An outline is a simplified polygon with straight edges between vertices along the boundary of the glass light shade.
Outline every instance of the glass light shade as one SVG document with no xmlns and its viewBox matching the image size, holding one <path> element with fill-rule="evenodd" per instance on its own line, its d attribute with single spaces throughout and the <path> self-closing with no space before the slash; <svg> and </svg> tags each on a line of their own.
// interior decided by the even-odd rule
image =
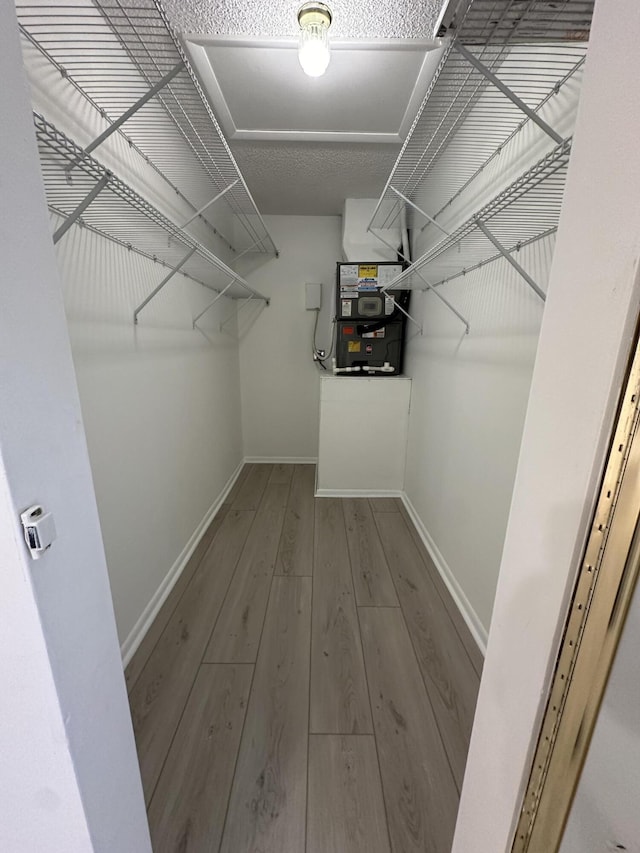
<svg viewBox="0 0 640 853">
<path fill-rule="evenodd" d="M 298 20 L 300 27 L 299 59 L 301 67 L 308 76 L 319 77 L 326 71 L 330 58 L 328 31 L 331 21 L 331 12 L 324 4 L 317 2 L 310 2 L 303 5 L 298 12 Z"/>
</svg>

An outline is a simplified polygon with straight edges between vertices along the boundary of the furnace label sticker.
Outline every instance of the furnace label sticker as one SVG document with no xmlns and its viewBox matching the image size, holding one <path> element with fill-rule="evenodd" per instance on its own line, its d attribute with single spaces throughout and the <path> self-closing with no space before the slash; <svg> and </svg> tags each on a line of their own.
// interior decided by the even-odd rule
<svg viewBox="0 0 640 853">
<path fill-rule="evenodd" d="M 381 328 L 383 329 L 376 330 L 372 332 L 363 333 L 361 337 L 366 338 L 383 339 L 385 336 L 385 328 Z"/>
<path fill-rule="evenodd" d="M 380 266 L 378 276 L 378 282 L 381 287 L 388 284 L 402 272 L 402 266 L 399 264 L 394 264 L 390 265 L 386 265 Z"/>
<path fill-rule="evenodd" d="M 352 312 L 352 302 L 348 299 L 342 299 L 342 316 L 351 316 Z"/>
<path fill-rule="evenodd" d="M 359 282 L 372 282 L 377 283 L 378 279 L 378 264 L 368 264 L 370 265 L 361 264 L 358 268 L 358 278 Z"/>
<path fill-rule="evenodd" d="M 361 341 L 348 341 L 348 352 L 353 353 L 359 353 L 361 350 Z"/>
<path fill-rule="evenodd" d="M 340 266 L 340 288 L 350 285 L 357 286 L 358 278 L 358 264 L 350 264 L 348 265 L 344 264 Z"/>
</svg>

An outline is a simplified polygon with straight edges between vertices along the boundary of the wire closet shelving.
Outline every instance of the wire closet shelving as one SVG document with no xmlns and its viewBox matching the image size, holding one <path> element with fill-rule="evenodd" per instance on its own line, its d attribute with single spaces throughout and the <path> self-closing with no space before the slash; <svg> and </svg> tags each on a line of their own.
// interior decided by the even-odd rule
<svg viewBox="0 0 640 853">
<path fill-rule="evenodd" d="M 46 194 L 50 209 L 65 220 L 53 235 L 54 242 L 58 241 L 74 221 L 81 220 L 83 226 L 166 267 L 168 272 L 162 285 L 178 270 L 204 286 L 234 298 L 250 295 L 267 301 L 266 297 L 255 290 L 208 249 L 177 226 L 152 205 L 92 157 L 83 152 L 74 142 L 40 115 L 34 114 L 35 127 Z M 69 184 L 67 168 L 75 164 L 73 181 Z M 128 240 L 132 230 L 135 234 L 135 245 Z M 134 320 L 147 301 L 136 309 Z"/>
<path fill-rule="evenodd" d="M 450 4 L 443 22 L 448 34 L 441 61 L 369 223 L 369 230 L 385 242 L 381 233 L 404 222 L 416 233 L 423 233 L 427 251 L 387 287 L 414 287 L 436 291 L 435 287 L 500 257 L 506 257 L 543 301 L 544 293 L 512 256 L 522 246 L 551 234 L 557 229 L 571 141 L 550 124 L 544 107 L 577 76 L 585 61 L 593 0 L 462 0 Z M 553 147 L 546 155 L 487 202 L 486 190 L 477 210 L 462 223 L 456 222 L 456 201 L 469 189 L 473 190 L 511 140 L 534 123 Z M 467 321 L 447 303 L 468 328 Z"/>
<path fill-rule="evenodd" d="M 197 80 L 160 6 L 153 0 L 140 0 L 126 6 L 118 0 L 73 0 L 69 3 L 17 1 L 17 14 L 22 35 L 100 114 L 105 129 L 90 143 L 81 147 L 38 114 L 34 114 L 48 201 L 51 209 L 135 250 L 218 291 L 221 274 L 230 279 L 222 286 L 227 297 L 251 296 L 268 301 L 185 229 L 194 220 L 231 253 L 230 265 L 247 253 L 277 254 L 277 250 Z M 98 161 L 102 143 L 115 132 L 155 170 L 169 197 L 177 196 L 192 214 L 188 221 L 179 227 Z M 239 225 L 232 235 L 222 233 L 209 214 L 215 202 L 224 203 Z M 87 204 L 81 209 L 83 190 Z"/>
</svg>

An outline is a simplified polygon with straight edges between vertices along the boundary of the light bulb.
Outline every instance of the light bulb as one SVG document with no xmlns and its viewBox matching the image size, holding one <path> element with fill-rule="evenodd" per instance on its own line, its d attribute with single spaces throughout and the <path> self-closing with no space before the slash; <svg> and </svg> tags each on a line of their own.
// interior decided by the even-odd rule
<svg viewBox="0 0 640 853">
<path fill-rule="evenodd" d="M 330 9 L 321 2 L 307 2 L 298 10 L 298 20 L 300 27 L 299 61 L 302 68 L 307 75 L 313 77 L 318 77 L 324 74 L 329 63 L 330 55 L 328 31 L 332 19 Z"/>
<path fill-rule="evenodd" d="M 299 61 L 302 68 L 307 75 L 313 77 L 318 77 L 324 74 L 328 66 L 330 58 L 330 53 L 326 33 L 318 38 L 304 31 L 301 35 L 301 41 L 299 49 Z"/>
</svg>

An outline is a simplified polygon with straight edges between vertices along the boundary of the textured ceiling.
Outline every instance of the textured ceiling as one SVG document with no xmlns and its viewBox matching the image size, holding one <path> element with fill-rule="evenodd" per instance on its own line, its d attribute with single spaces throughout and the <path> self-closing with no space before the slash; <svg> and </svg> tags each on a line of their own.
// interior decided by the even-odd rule
<svg viewBox="0 0 640 853">
<path fill-rule="evenodd" d="M 269 4 L 261 0 L 247 0 L 241 3 L 236 0 L 164 0 L 163 5 L 171 22 L 178 31 L 210 35 L 217 34 L 251 36 L 298 36 L 297 11 L 303 0 L 270 0 Z M 331 35 L 336 38 L 432 38 L 443 6 L 443 0 L 351 0 L 327 0 L 333 15 Z"/>
<path fill-rule="evenodd" d="M 327 215 L 341 214 L 344 198 L 368 198 L 379 197 L 396 159 L 400 146 L 385 144 L 313 143 L 238 142 L 233 143 L 234 156 L 261 212 L 273 214 Z"/>
<path fill-rule="evenodd" d="M 345 198 L 377 197 L 381 192 L 399 151 L 398 145 L 299 142 L 294 143 L 230 141 L 231 149 L 261 212 L 267 214 L 330 215 L 341 214 Z M 253 37 L 297 37 L 296 13 L 303 0 L 273 0 L 268 4 L 252 0 L 161 0 L 172 25 L 179 34 L 222 35 Z M 446 0 L 405 0 L 374 2 L 368 0 L 327 0 L 334 16 L 330 33 L 332 38 L 391 38 L 428 39 L 432 38 Z"/>
</svg>

